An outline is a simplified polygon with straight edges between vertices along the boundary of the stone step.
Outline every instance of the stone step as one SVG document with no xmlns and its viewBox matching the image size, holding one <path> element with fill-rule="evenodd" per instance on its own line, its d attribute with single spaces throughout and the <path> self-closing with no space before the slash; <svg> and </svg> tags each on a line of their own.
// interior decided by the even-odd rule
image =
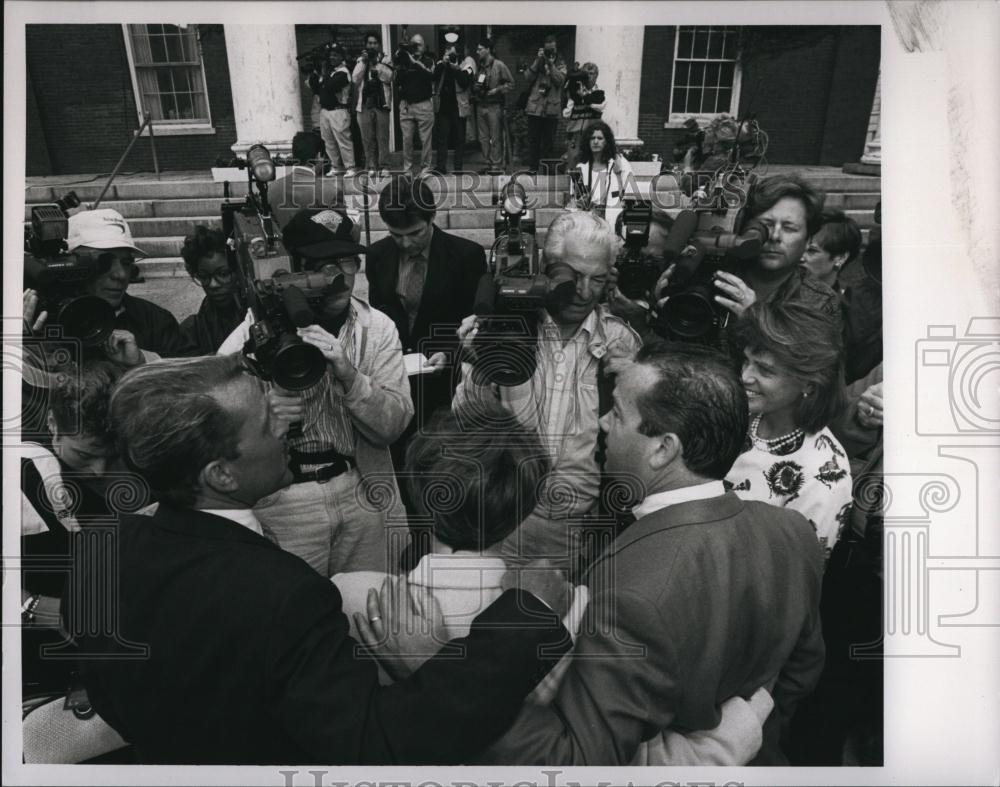
<svg viewBox="0 0 1000 787">
<path fill-rule="evenodd" d="M 153 256 L 140 260 L 139 266 L 146 277 L 187 277 L 182 258 L 179 256 L 184 237 L 144 238 L 140 246 Z M 475 241 L 488 250 L 494 240 L 492 230 L 474 229 L 455 230 L 454 234 Z M 388 236 L 386 231 L 372 231 L 372 244 Z M 544 246 L 545 230 L 541 229 L 537 234 L 538 246 Z M 868 243 L 869 229 L 862 229 L 863 245 Z"/>
<path fill-rule="evenodd" d="M 114 183 L 108 190 L 102 204 L 140 200 L 172 200 L 223 199 L 224 183 L 205 178 L 190 180 L 133 180 Z M 881 191 L 881 177 L 848 175 L 834 169 L 806 170 L 801 173 L 807 180 L 828 193 L 873 193 Z M 509 180 L 509 176 L 480 176 L 469 173 L 460 175 L 430 176 L 428 181 L 435 193 L 494 194 Z M 94 202 L 104 188 L 103 182 L 77 184 L 67 183 L 58 186 L 34 185 L 25 188 L 25 203 L 30 204 L 49 204 L 72 189 L 85 204 Z M 563 175 L 547 176 L 521 176 L 517 179 L 529 193 L 566 191 L 567 178 Z M 369 182 L 367 178 L 340 178 L 336 180 L 344 195 L 359 195 L 366 191 L 373 195 L 378 192 L 383 181 L 379 179 Z M 247 184 L 244 179 L 230 180 L 231 197 L 242 198 L 247 194 Z M 662 173 L 656 180 L 656 188 L 671 190 L 675 181 L 669 173 Z M 648 190 L 652 177 L 636 176 L 636 182 L 642 190 Z"/>
<path fill-rule="evenodd" d="M 217 214 L 158 217 L 129 217 L 129 225 L 134 238 L 143 240 L 174 236 L 182 237 L 191 233 L 194 226 L 204 225 L 214 229 L 222 229 L 221 217 Z M 496 211 L 492 208 L 444 210 L 437 212 L 435 221 L 440 228 L 450 231 L 492 231 Z M 541 228 L 548 227 L 565 209 L 540 209 L 535 212 L 536 227 Z M 846 215 L 854 219 L 864 229 L 874 225 L 874 210 L 863 210 L 845 210 Z M 378 213 L 370 213 L 372 237 L 378 234 L 383 237 L 387 228 Z M 669 210 L 675 216 L 678 210 Z"/>
<path fill-rule="evenodd" d="M 835 192 L 826 194 L 825 207 L 830 209 L 851 210 L 864 210 L 873 211 L 877 203 L 881 201 L 882 197 L 880 192 L 858 193 L 840 193 Z"/>
</svg>

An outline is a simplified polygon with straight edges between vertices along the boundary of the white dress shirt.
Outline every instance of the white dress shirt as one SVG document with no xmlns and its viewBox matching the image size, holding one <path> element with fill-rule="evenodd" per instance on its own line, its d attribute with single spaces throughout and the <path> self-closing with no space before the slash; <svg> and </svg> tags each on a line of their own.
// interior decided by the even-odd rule
<svg viewBox="0 0 1000 787">
<path fill-rule="evenodd" d="M 637 520 L 665 507 L 691 501 L 713 498 L 725 494 L 725 488 L 721 480 L 714 480 L 705 483 L 657 493 L 648 496 L 639 504 L 634 507 L 632 512 Z"/>
<path fill-rule="evenodd" d="M 204 513 L 226 518 L 246 528 L 259 535 L 264 535 L 262 528 L 252 509 L 197 509 Z"/>
</svg>

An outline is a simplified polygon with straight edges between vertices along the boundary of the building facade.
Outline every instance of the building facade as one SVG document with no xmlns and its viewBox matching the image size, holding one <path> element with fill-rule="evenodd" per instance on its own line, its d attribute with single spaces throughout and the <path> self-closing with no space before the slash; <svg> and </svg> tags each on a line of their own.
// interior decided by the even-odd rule
<svg viewBox="0 0 1000 787">
<path fill-rule="evenodd" d="M 333 26 L 325 25 L 28 25 L 27 29 L 27 176 L 110 172 L 149 112 L 159 167 L 165 170 L 207 170 L 221 156 L 243 153 L 250 144 L 261 141 L 277 152 L 287 152 L 294 132 L 314 127 L 315 104 L 296 57 L 334 37 L 354 56 L 361 50 L 366 32 L 375 29 L 390 52 L 403 36 L 422 33 L 431 51 L 441 52 L 445 27 L 430 25 Z M 704 123 L 721 113 L 755 118 L 771 139 L 767 157 L 771 163 L 840 166 L 872 153 L 872 123 L 877 130 L 880 29 L 876 26 L 631 27 L 613 26 L 523 26 L 469 25 L 458 28 L 470 53 L 483 36 L 494 39 L 496 55 L 509 66 L 517 81 L 508 102 L 530 87 L 521 68 L 532 60 L 546 34 L 554 33 L 566 64 L 593 62 L 600 68 L 599 86 L 609 95 L 605 117 L 621 141 L 668 161 L 689 117 Z M 137 141 L 123 170 L 153 170 L 152 146 L 144 139 Z M 400 148 L 398 122 L 390 144 Z M 475 144 L 473 124 L 469 124 L 468 144 Z"/>
</svg>

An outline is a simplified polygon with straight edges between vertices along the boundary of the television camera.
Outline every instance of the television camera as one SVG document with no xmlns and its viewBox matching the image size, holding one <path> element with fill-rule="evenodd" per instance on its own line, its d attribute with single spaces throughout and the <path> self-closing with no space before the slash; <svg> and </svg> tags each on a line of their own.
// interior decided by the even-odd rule
<svg viewBox="0 0 1000 787">
<path fill-rule="evenodd" d="M 534 211 L 529 207 L 525 190 L 514 178 L 504 187 L 497 201 L 494 226 L 495 240 L 490 251 L 487 271 L 479 281 L 473 312 L 481 319 L 471 349 L 473 372 L 479 381 L 509 386 L 522 384 L 532 377 L 536 364 L 537 314 L 539 309 L 572 298 L 575 288 L 575 274 L 569 266 L 555 265 L 543 274 L 539 251 L 536 244 Z"/>
<path fill-rule="evenodd" d="M 86 285 L 110 269 L 113 259 L 108 253 L 70 253 L 67 249 L 69 211 L 81 206 L 75 191 L 71 191 L 53 204 L 32 207 L 30 224 L 25 227 L 24 246 L 24 286 L 36 290 L 39 296 L 38 312 L 48 311 L 50 325 L 60 327 L 66 336 L 78 340 L 86 347 L 94 347 L 103 343 L 112 333 L 115 323 L 115 312 L 111 305 L 98 296 L 82 294 Z"/>
<path fill-rule="evenodd" d="M 317 46 L 310 50 L 296 57 L 300 72 L 307 76 L 315 72 L 321 72 L 328 58 L 330 49 L 335 45 L 332 41 Z"/>
<path fill-rule="evenodd" d="M 295 330 L 316 322 L 308 302 L 321 298 L 323 289 L 337 284 L 321 273 L 292 273 L 292 259 L 281 242 L 268 199 L 268 183 L 275 178 L 274 160 L 264 145 L 254 145 L 237 165 L 248 171 L 247 195 L 244 201 L 229 200 L 229 183 L 224 184 L 227 201 L 221 205 L 223 230 L 227 237 L 227 257 L 238 278 L 240 297 L 254 315 L 249 337 L 242 351 L 255 374 L 288 390 L 303 390 L 316 384 L 326 372 L 326 360 L 318 349 L 303 342 Z"/>
<path fill-rule="evenodd" d="M 754 187 L 755 177 L 738 167 L 714 173 L 708 182 L 701 184 L 690 194 L 688 206 L 676 216 L 665 244 L 664 262 L 677 265 L 662 295 L 669 298 L 658 313 L 658 327 L 662 333 L 674 339 L 711 341 L 730 313 L 714 302 L 717 291 L 714 285 L 715 273 L 720 270 L 733 271 L 741 264 L 758 256 L 769 237 L 768 227 L 756 220 L 748 220 L 743 206 L 748 189 Z"/>
</svg>

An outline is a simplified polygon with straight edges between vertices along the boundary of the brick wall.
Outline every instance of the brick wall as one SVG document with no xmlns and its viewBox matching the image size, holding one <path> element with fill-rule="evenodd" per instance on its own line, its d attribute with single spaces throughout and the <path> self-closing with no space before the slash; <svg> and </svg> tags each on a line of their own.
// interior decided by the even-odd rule
<svg viewBox="0 0 1000 787">
<path fill-rule="evenodd" d="M 51 174 L 77 174 L 110 172 L 139 127 L 135 99 L 121 25 L 28 25 L 26 31 L 26 56 L 42 131 L 28 127 L 27 175 L 49 174 L 42 166 L 47 152 Z M 216 134 L 155 138 L 160 168 L 164 170 L 208 169 L 220 153 L 227 152 L 236 139 L 223 29 L 221 25 L 201 25 L 200 30 L 210 111 Z M 153 161 L 148 137 L 138 141 L 124 164 L 123 171 L 153 170 Z"/>
<path fill-rule="evenodd" d="M 739 114 L 754 113 L 771 138 L 767 159 L 773 163 L 838 166 L 857 159 L 861 154 L 877 78 L 880 56 L 880 30 L 877 26 L 831 27 L 745 27 L 745 52 Z M 659 153 L 664 160 L 671 161 L 673 145 L 683 136 L 683 130 L 663 128 L 668 115 L 675 27 L 645 27 L 639 110 L 639 134 L 649 152 Z"/>
<path fill-rule="evenodd" d="M 45 138 L 44 127 L 39 112 L 33 83 L 29 71 L 26 76 L 26 148 L 26 170 L 27 174 L 46 175 L 51 174 L 52 170 Z"/>
</svg>

